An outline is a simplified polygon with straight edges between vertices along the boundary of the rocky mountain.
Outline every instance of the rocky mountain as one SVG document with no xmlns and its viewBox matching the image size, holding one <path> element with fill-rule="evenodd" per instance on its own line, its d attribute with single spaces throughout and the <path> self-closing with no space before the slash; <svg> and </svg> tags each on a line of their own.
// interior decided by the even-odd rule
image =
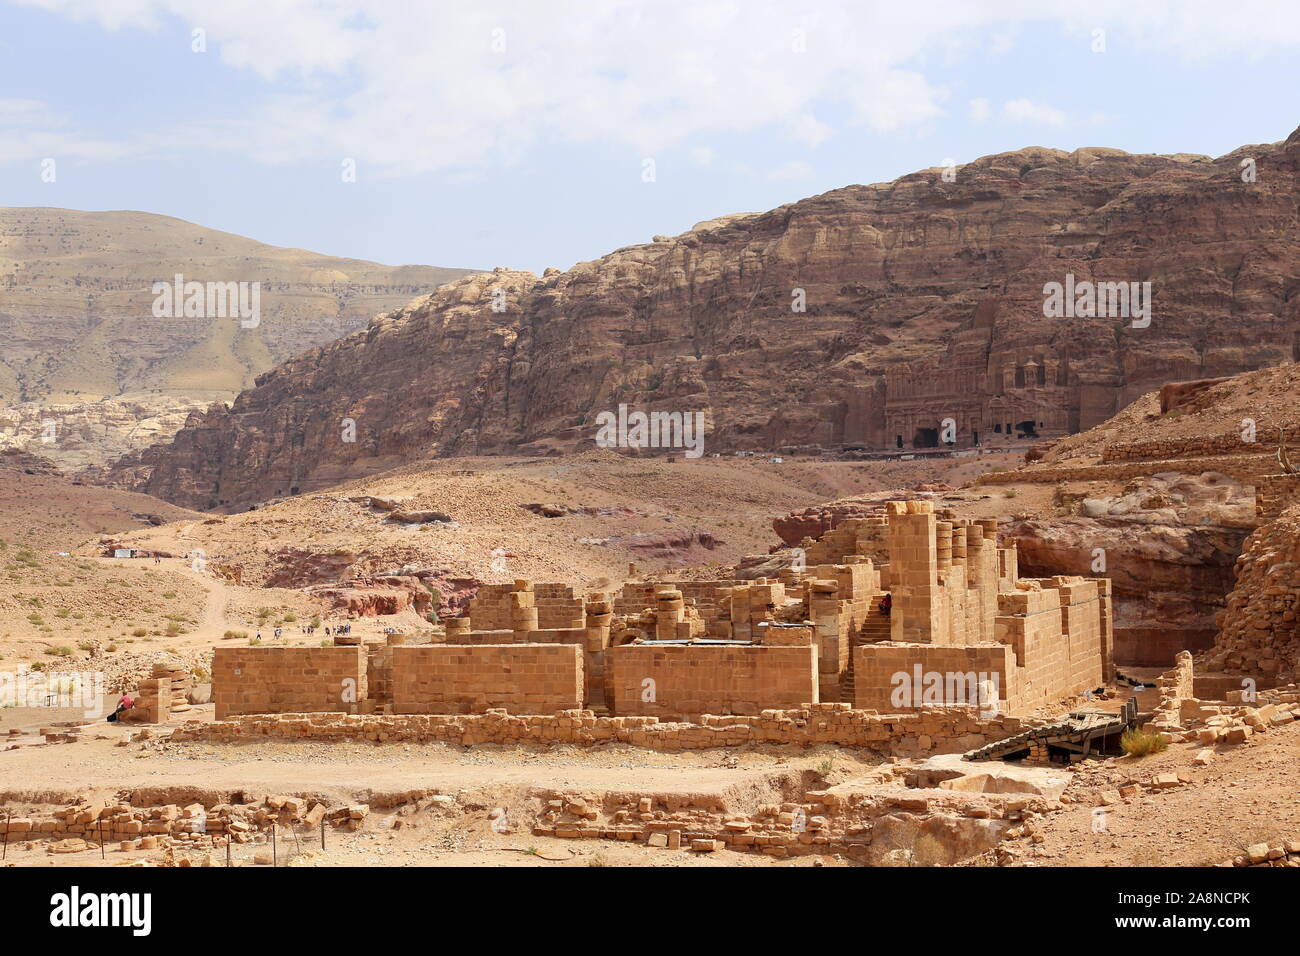
<svg viewBox="0 0 1300 956">
<path fill-rule="evenodd" d="M 230 400 L 263 372 L 299 353 L 364 328 L 370 318 L 470 271 L 422 266 L 390 266 L 272 246 L 165 216 L 129 211 L 97 212 L 32 207 L 0 209 L 0 405 L 0 447 L 29 447 L 69 468 L 98 463 L 150 442 L 170 437 L 196 405 Z M 257 322 L 219 308 L 205 317 L 155 313 L 155 282 L 174 284 L 179 273 L 189 283 L 242 283 L 257 284 Z"/>
<path fill-rule="evenodd" d="M 128 453 L 168 439 L 184 424 L 191 412 L 205 410 L 211 402 L 203 399 L 174 395 L 138 393 L 132 398 L 111 397 L 95 401 L 59 403 L 23 402 L 0 406 L 0 449 L 16 449 L 48 456 L 67 472 L 92 475 L 106 463 Z"/>
<path fill-rule="evenodd" d="M 368 329 L 307 352 L 264 374 L 230 406 L 194 415 L 171 443 L 128 458 L 113 472 L 116 482 L 192 507 L 238 510 L 270 497 L 305 492 L 422 457 L 509 453 L 540 454 L 592 447 L 600 413 L 632 409 L 703 414 L 709 452 L 811 448 L 933 447 L 951 418 L 958 446 L 1088 429 L 1164 381 L 1231 374 L 1294 360 L 1300 321 L 1300 135 L 1299 129 L 1283 143 L 1243 147 L 1223 157 L 1135 155 L 1112 149 L 1025 149 L 875 185 L 846 187 L 766 212 L 721 218 L 543 276 L 503 270 L 462 279 L 372 322 Z M 1050 317 L 1052 284 L 1069 291 L 1070 301 Z"/>
</svg>

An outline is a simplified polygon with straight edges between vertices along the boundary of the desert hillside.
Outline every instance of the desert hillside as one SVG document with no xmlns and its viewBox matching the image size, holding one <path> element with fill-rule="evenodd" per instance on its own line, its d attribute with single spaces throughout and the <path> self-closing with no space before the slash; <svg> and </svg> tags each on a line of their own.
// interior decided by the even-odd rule
<svg viewBox="0 0 1300 956">
<path fill-rule="evenodd" d="M 1297 181 L 1299 130 L 1282 144 L 1242 147 L 1222 157 L 1134 155 L 1111 149 L 1029 149 L 989 156 L 960 167 L 951 183 L 932 169 L 873 186 L 850 186 L 762 213 L 725 217 L 544 276 L 504 270 L 463 279 L 388 315 L 367 329 L 276 367 L 232 404 L 193 419 L 173 443 L 125 460 L 114 480 L 189 507 L 234 509 L 431 456 L 551 452 L 591 447 L 599 414 L 620 407 L 703 413 L 710 451 L 922 447 L 933 444 L 943 418 L 954 419 L 957 446 L 1078 431 L 1101 423 L 1142 394 L 1172 380 L 1232 374 L 1292 361 L 1296 354 Z M 1044 318 L 1044 286 L 1071 278 L 1150 283 L 1152 309 L 1145 326 L 1116 316 Z M 1239 162 L 1248 155 L 1262 171 L 1256 182 L 1241 182 Z M 342 437 L 347 422 L 355 423 L 355 441 Z"/>
<path fill-rule="evenodd" d="M 165 216 L 129 211 L 94 212 L 42 207 L 0 208 L 0 327 L 6 342 L 0 368 L 0 447 L 30 447 L 68 469 L 101 462 L 174 433 L 191 410 L 217 400 L 227 401 L 277 363 L 362 328 L 372 318 L 471 270 L 422 266 L 391 266 L 273 246 Z M 239 318 L 158 318 L 153 314 L 154 282 L 173 282 L 177 273 L 194 282 L 260 282 L 260 318 L 256 327 L 242 327 Z M 55 440 L 42 442 L 43 427 L 53 420 Z"/>
<path fill-rule="evenodd" d="M 587 587 L 628 578 L 630 563 L 643 573 L 690 566 L 730 566 L 753 552 L 765 553 L 779 544 L 771 531 L 773 517 L 832 498 L 944 480 L 958 483 L 1015 460 L 1012 455 L 992 455 L 977 459 L 895 462 L 783 462 L 729 458 L 669 461 L 659 458 L 634 459 L 604 450 L 573 456 L 538 459 L 474 458 L 421 462 L 314 493 L 287 498 L 241 514 L 170 523 L 120 536 L 123 543 L 177 554 L 201 547 L 215 563 L 239 569 L 243 584 L 300 587 L 413 568 L 451 588 L 521 578 L 568 581 Z"/>
</svg>

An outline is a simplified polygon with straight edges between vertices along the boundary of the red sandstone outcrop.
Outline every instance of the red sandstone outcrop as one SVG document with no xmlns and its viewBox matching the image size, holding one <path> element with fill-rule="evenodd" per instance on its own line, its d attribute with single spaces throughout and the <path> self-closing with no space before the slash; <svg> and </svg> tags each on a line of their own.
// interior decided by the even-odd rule
<svg viewBox="0 0 1300 956">
<path fill-rule="evenodd" d="M 1063 574 L 1104 575 L 1113 581 L 1115 657 L 1120 665 L 1168 666 L 1181 649 L 1200 650 L 1211 646 L 1217 628 L 1215 619 L 1233 582 L 1233 564 L 1254 522 L 1253 499 L 1248 489 L 1220 475 L 1190 477 L 1168 475 L 1132 483 L 1129 492 L 1119 497 L 1082 499 L 1077 517 L 1024 519 L 1008 524 L 1005 534 L 1018 545 L 1020 573 L 1030 577 Z"/>
<path fill-rule="evenodd" d="M 773 519 L 773 529 L 785 545 L 792 547 L 798 546 L 807 536 L 816 539 L 835 528 L 845 519 L 866 517 L 879 511 L 880 505 L 876 503 L 834 502 L 823 506 L 805 509 Z"/>
<path fill-rule="evenodd" d="M 395 575 L 355 579 L 345 582 L 339 586 L 317 586 L 306 589 L 309 595 L 325 603 L 328 608 L 349 617 L 373 617 L 398 614 L 409 609 L 424 618 L 432 609 L 432 595 L 417 576 Z"/>
<path fill-rule="evenodd" d="M 1167 414 L 1175 409 L 1186 406 L 1190 399 L 1210 387 L 1228 381 L 1228 376 L 1209 379 L 1203 379 L 1194 381 L 1169 383 L 1161 387 L 1159 394 L 1160 410 L 1162 414 Z"/>
<path fill-rule="evenodd" d="M 958 446 L 1014 434 L 1059 433 L 1090 427 L 1163 382 L 1231 373 L 1291 360 L 1300 320 L 1300 298 L 1287 293 L 1300 250 L 1299 130 L 1283 144 L 1245 147 L 1223 157 L 1132 155 L 1110 149 L 1028 149 L 986 157 L 961 167 L 953 184 L 926 170 L 883 185 L 845 187 L 764 213 L 713 219 L 671 240 L 634 246 L 544 277 L 501 269 L 461 280 L 375 321 L 366 330 L 298 356 L 260 377 L 232 406 L 194 415 L 173 441 L 126 460 L 115 474 L 138 489 L 195 507 L 237 510 L 270 497 L 305 492 L 425 456 L 511 452 L 549 453 L 591 445 L 598 413 L 619 407 L 704 412 L 708 452 L 813 445 L 891 448 L 930 444 L 944 417 L 956 419 Z M 1096 281 L 1151 281 L 1154 315 L 1144 329 L 1116 318 L 1044 319 L 1044 285 L 1069 275 Z M 1238 161 L 1248 154 L 1262 170 L 1257 183 L 1242 183 Z M 802 292 L 808 310 L 792 313 L 791 304 Z"/>
</svg>

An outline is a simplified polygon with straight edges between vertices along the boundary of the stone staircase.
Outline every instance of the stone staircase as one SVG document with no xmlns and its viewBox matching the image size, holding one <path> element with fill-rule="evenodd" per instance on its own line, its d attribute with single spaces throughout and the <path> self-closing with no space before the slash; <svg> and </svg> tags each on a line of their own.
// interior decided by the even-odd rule
<svg viewBox="0 0 1300 956">
<path fill-rule="evenodd" d="M 866 620 L 858 632 L 852 636 L 851 648 L 848 663 L 840 678 L 840 701 L 853 703 L 855 699 L 854 655 L 851 649 L 865 644 L 891 640 L 891 619 L 880 614 L 880 604 L 884 594 L 878 594 L 871 599 Z"/>
</svg>

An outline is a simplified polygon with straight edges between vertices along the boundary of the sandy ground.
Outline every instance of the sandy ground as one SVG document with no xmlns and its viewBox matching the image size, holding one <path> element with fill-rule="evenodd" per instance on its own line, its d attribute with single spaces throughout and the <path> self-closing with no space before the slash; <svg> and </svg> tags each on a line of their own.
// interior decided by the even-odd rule
<svg viewBox="0 0 1300 956">
<path fill-rule="evenodd" d="M 1066 793 L 1080 802 L 1048 816 L 1042 843 L 1025 857 L 1026 862 L 1057 866 L 1200 866 L 1228 861 L 1252 843 L 1300 839 L 1300 721 L 1253 737 L 1241 746 L 1221 748 L 1208 767 L 1193 767 L 1193 758 L 1202 748 L 1195 744 L 1175 744 L 1164 753 L 1137 760 L 1123 758 L 1100 764 L 1091 762 L 1076 773 L 1076 781 Z M 1164 771 L 1184 771 L 1191 774 L 1193 783 L 1166 791 L 1146 792 L 1106 808 L 1105 831 L 1093 832 L 1093 808 L 1099 804 L 1094 795 L 1132 779 L 1144 780 Z"/>
<path fill-rule="evenodd" d="M 237 744 L 169 743 L 157 738 L 118 746 L 141 732 L 141 727 L 100 723 L 88 728 L 85 739 L 71 744 L 40 744 L 31 734 L 13 738 L 23 746 L 0 752 L 0 801 L 13 809 L 119 796 L 144 787 L 155 796 L 149 803 L 190 802 L 202 794 L 237 792 L 254 798 L 276 793 L 306 794 L 330 803 L 376 803 L 364 830 L 351 834 L 328 830 L 325 851 L 297 859 L 294 865 L 439 865 L 546 866 L 843 865 L 836 859 L 779 861 L 760 855 L 724 851 L 705 855 L 606 841 L 532 837 L 523 806 L 531 790 L 542 788 L 590 793 L 623 792 L 712 794 L 740 812 L 804 788 L 847 780 L 876 763 L 833 748 L 771 748 L 667 754 L 619 745 L 591 749 L 399 744 L 262 742 Z M 158 859 L 159 851 L 122 852 L 112 843 L 102 859 L 98 849 L 56 856 L 40 843 L 30 850 L 10 846 L 6 862 L 19 865 L 116 865 L 134 859 Z M 393 797 L 415 789 L 459 795 L 463 812 L 447 816 L 434 810 L 414 811 L 412 806 L 382 809 Z M 319 833 L 283 834 L 282 852 L 319 846 Z M 487 811 L 500 806 L 518 823 L 509 834 L 494 832 Z M 268 847 L 234 844 L 232 858 L 250 864 L 255 853 Z M 822 775 L 832 755 L 835 768 Z M 197 709 L 210 718 L 210 706 Z"/>
<path fill-rule="evenodd" d="M 117 745 L 142 729 L 100 723 L 77 743 L 44 745 L 31 735 L 16 736 L 20 749 L 0 751 L 0 798 L 16 811 L 25 805 L 58 805 L 149 789 L 152 803 L 186 803 L 206 794 L 243 793 L 249 800 L 280 792 L 309 796 L 330 803 L 372 803 L 376 806 L 362 831 L 352 834 L 328 832 L 326 851 L 296 858 L 293 865 L 666 865 L 816 865 L 810 858 L 776 861 L 759 855 L 722 852 L 705 856 L 613 842 L 546 839 L 530 835 L 525 803 L 535 788 L 585 792 L 689 793 L 714 795 L 730 810 L 745 812 L 778 796 L 850 781 L 878 763 L 879 757 L 838 748 L 749 748 L 668 754 L 619 745 L 587 749 L 484 746 L 304 742 L 170 743 L 151 730 L 151 739 Z M 1251 843 L 1300 837 L 1300 726 L 1299 722 L 1254 737 L 1243 746 L 1222 748 L 1207 768 L 1191 764 L 1199 745 L 1175 744 L 1165 753 L 1145 758 L 1101 758 L 1075 766 L 1062 808 L 1038 820 L 1041 843 L 1028 836 L 1011 842 L 1022 866 L 1201 866 L 1229 860 Z M 109 850 L 103 861 L 96 850 L 55 856 L 39 843 L 32 851 L 11 847 L 7 862 L 22 865 L 112 865 L 136 858 L 158 858 L 158 852 Z M 1173 790 L 1141 793 L 1106 808 L 1106 831 L 1095 832 L 1093 810 L 1102 792 L 1170 770 L 1189 771 L 1193 782 Z M 458 795 L 462 811 L 450 815 L 398 805 L 411 789 Z M 517 825 L 506 835 L 493 831 L 487 812 L 500 806 Z M 261 847 L 235 845 L 234 858 L 249 863 Z M 318 847 L 319 835 L 298 834 L 298 842 Z M 821 864 L 845 864 L 828 856 Z"/>
<path fill-rule="evenodd" d="M 944 480 L 955 486 L 985 470 L 1013 465 L 1024 457 L 1015 453 L 933 461 L 855 462 L 790 459 L 778 464 L 767 459 L 705 458 L 697 460 L 634 459 L 603 451 L 556 459 L 472 458 L 423 462 L 341 485 L 331 491 L 276 501 L 254 511 L 138 531 L 124 537 L 133 544 L 179 554 L 201 547 L 213 562 L 242 569 L 244 583 L 305 584 L 318 567 L 357 575 L 395 569 L 405 564 L 493 582 L 521 578 L 603 587 L 626 579 L 630 563 L 647 574 L 675 567 L 732 565 L 746 555 L 766 553 L 780 542 L 772 530 L 772 518 L 834 499 Z M 399 500 L 404 509 L 437 511 L 452 522 L 401 523 L 355 499 L 368 495 Z M 567 513 L 548 518 L 529 510 L 528 505 L 557 506 Z"/>
</svg>

